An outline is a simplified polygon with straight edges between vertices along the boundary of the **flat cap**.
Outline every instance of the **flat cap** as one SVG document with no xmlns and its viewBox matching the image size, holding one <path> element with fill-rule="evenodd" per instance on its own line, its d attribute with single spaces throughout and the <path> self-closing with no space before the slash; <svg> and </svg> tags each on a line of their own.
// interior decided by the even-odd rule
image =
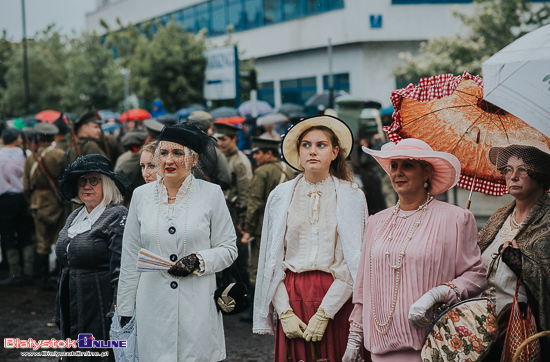
<svg viewBox="0 0 550 362">
<path fill-rule="evenodd" d="M 38 135 L 50 136 L 54 136 L 59 133 L 59 129 L 56 125 L 47 123 L 40 122 L 35 125 L 34 128 Z"/>
</svg>

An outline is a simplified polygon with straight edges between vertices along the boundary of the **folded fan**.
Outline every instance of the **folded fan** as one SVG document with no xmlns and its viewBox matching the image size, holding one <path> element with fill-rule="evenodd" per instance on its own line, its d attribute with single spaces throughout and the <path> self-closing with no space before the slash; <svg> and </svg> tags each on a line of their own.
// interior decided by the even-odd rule
<svg viewBox="0 0 550 362">
<path fill-rule="evenodd" d="M 136 268 L 138 272 L 164 271 L 166 271 L 175 264 L 174 263 L 146 249 L 143 248 L 139 250 Z"/>
</svg>

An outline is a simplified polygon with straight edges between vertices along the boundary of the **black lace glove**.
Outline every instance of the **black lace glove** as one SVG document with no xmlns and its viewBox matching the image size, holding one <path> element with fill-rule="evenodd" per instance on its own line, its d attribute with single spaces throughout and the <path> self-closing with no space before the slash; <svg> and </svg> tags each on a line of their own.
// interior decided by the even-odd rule
<svg viewBox="0 0 550 362">
<path fill-rule="evenodd" d="M 522 255 L 520 249 L 509 246 L 503 250 L 502 255 L 502 261 L 513 271 L 515 275 L 519 278 L 522 272 Z"/>
<path fill-rule="evenodd" d="M 120 323 L 121 327 L 123 327 L 128 324 L 131 319 L 131 317 L 129 317 L 121 316 L 120 319 Z"/>
<path fill-rule="evenodd" d="M 189 255 L 182 258 L 166 272 L 174 276 L 186 277 L 199 267 L 199 261 L 198 257 L 194 254 Z"/>
</svg>

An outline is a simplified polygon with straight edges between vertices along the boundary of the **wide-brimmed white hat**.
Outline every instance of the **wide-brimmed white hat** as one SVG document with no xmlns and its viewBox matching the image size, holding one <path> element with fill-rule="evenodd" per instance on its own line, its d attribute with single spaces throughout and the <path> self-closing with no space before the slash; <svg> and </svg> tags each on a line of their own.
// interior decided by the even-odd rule
<svg viewBox="0 0 550 362">
<path fill-rule="evenodd" d="M 380 150 L 373 150 L 366 147 L 361 147 L 364 152 L 374 157 L 386 172 L 390 174 L 390 166 L 391 160 L 400 159 L 422 160 L 430 163 L 433 167 L 433 174 L 430 181 L 431 185 L 430 194 L 435 195 L 440 194 L 455 186 L 460 177 L 461 166 L 458 158 L 450 153 L 435 151 L 425 142 L 421 140 L 413 138 L 407 138 L 396 144 L 391 142 L 384 144 Z"/>
<path fill-rule="evenodd" d="M 337 117 L 326 115 L 322 115 L 303 119 L 289 129 L 282 139 L 282 156 L 287 163 L 293 168 L 299 171 L 305 171 L 300 162 L 299 152 L 297 144 L 299 137 L 310 128 L 317 126 L 324 126 L 330 129 L 334 132 L 340 143 L 339 147 L 343 151 L 346 158 L 347 158 L 351 151 L 353 146 L 353 135 L 351 130 L 347 124 Z"/>
</svg>

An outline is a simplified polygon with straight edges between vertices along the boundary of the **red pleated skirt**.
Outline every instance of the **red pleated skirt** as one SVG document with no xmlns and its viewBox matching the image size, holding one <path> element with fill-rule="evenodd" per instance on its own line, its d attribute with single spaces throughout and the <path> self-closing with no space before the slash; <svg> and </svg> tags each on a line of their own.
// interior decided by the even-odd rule
<svg viewBox="0 0 550 362">
<path fill-rule="evenodd" d="M 333 281 L 332 274 L 320 271 L 312 271 L 297 273 L 286 271 L 285 285 L 289 296 L 290 305 L 296 315 L 306 324 L 316 312 Z M 329 320 L 326 330 L 321 341 L 314 343 L 318 359 L 327 358 L 332 362 L 341 361 L 346 349 L 350 325 L 349 317 L 353 309 L 351 297 L 338 312 L 333 319 Z M 279 321 L 277 325 L 275 348 L 275 362 L 287 362 L 287 346 L 289 349 L 292 362 L 315 362 L 312 357 L 311 344 L 301 338 L 287 339 Z M 363 358 L 367 357 L 364 361 L 370 361 L 368 352 L 363 348 Z"/>
</svg>

